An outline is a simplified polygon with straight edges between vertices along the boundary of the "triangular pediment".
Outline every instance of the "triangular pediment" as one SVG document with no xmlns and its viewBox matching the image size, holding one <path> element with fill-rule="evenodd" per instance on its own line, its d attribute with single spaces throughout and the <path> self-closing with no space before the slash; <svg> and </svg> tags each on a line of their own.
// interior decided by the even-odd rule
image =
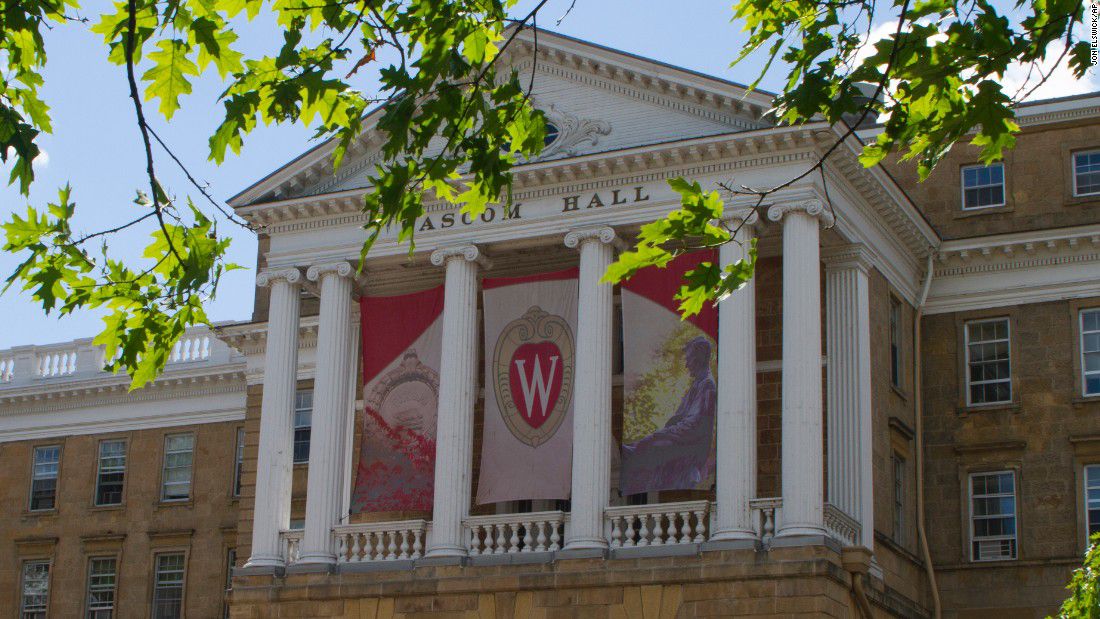
<svg viewBox="0 0 1100 619">
<path fill-rule="evenodd" d="M 743 86 L 541 30 L 536 40 L 530 31 L 520 32 L 502 60 L 516 69 L 523 80 L 531 80 L 534 105 L 545 112 L 554 137 L 538 160 L 560 159 L 756 129 L 768 126 L 762 117 L 770 102 L 769 94 L 749 91 Z M 339 170 L 333 171 L 331 164 L 332 143 L 326 141 L 229 200 L 235 206 L 359 189 L 368 185 L 367 176 L 380 159 L 378 147 L 382 140 L 373 127 L 374 118 L 368 118 L 362 136 L 350 151 Z"/>
</svg>

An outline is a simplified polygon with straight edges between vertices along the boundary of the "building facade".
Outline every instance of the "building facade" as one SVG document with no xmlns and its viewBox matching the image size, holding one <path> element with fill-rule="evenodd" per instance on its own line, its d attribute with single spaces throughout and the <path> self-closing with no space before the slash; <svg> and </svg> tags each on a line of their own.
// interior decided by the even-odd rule
<svg viewBox="0 0 1100 619">
<path fill-rule="evenodd" d="M 1055 609 L 1090 533 L 1100 524 L 1100 95 L 1045 101 L 1018 108 L 1022 136 L 1004 162 L 982 167 L 974 150 L 959 146 L 924 184 L 902 163 L 864 170 L 856 156 L 874 127 L 845 138 L 845 126 L 776 127 L 767 121 L 768 98 L 741 86 L 550 33 L 521 34 L 506 60 L 534 77 L 534 99 L 553 127 L 544 156 L 516 168 L 513 204 L 492 206 L 475 219 L 435 202 L 418 221 L 415 251 L 385 234 L 356 270 L 364 223 L 358 207 L 380 138 L 369 128 L 334 172 L 326 143 L 306 153 L 230 200 L 239 215 L 262 227 L 252 319 L 190 334 L 157 384 L 128 396 L 124 379 L 100 373 L 101 355 L 88 342 L 0 351 L 0 456 L 6 475 L 0 589 L 18 616 L 447 617 L 647 617 L 816 614 L 822 616 L 1044 616 Z M 630 454 L 656 441 L 636 440 L 639 346 L 637 289 L 601 284 L 601 273 L 641 225 L 680 206 L 669 177 L 769 187 L 799 175 L 839 139 L 840 145 L 818 173 L 774 194 L 760 211 L 729 195 L 725 217 L 743 243 L 756 238 L 760 257 L 755 280 L 723 302 L 682 353 L 705 349 L 714 361 L 691 372 L 713 391 L 709 427 L 694 478 L 636 492 Z M 503 292 L 549 281 L 565 286 L 539 306 L 557 305 L 572 334 L 553 341 L 558 356 L 511 356 L 521 374 L 493 373 L 500 356 L 499 314 L 535 298 Z M 379 433 L 390 393 L 401 393 L 398 419 L 414 419 L 431 443 L 409 456 L 422 468 L 376 475 Z M 536 408 L 523 361 L 570 369 Z M 428 485 L 394 502 L 376 491 L 404 475 Z M 522 475 L 560 490 L 508 487 Z M 402 341 L 399 333 L 424 311 L 424 328 Z M 732 243 L 712 258 L 733 262 L 744 249 Z M 397 363 L 423 380 L 416 386 L 394 371 Z M 528 451 L 500 447 L 515 436 Z M 553 421 L 549 401 L 568 409 Z M 666 458 L 654 447 L 643 461 Z"/>
</svg>

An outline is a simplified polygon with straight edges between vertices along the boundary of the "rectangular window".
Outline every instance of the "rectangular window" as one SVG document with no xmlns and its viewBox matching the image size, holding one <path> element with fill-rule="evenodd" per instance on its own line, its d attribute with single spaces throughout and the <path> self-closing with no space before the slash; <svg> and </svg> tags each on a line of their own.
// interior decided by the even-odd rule
<svg viewBox="0 0 1100 619">
<path fill-rule="evenodd" d="M 1089 465 L 1084 468 L 1084 480 L 1085 486 L 1084 491 L 1087 533 L 1089 537 L 1096 533 L 1100 533 L 1100 465 Z"/>
<path fill-rule="evenodd" d="M 183 603 L 185 564 L 185 558 L 184 553 L 156 554 L 155 565 L 153 607 L 153 619 L 179 619 L 183 617 L 182 610 Z"/>
<path fill-rule="evenodd" d="M 889 324 L 891 375 L 891 382 L 894 387 L 901 387 L 901 303 L 896 297 L 890 296 L 890 305 Z"/>
<path fill-rule="evenodd" d="M 1016 501 L 1014 472 L 1008 471 L 970 475 L 972 561 L 1008 560 L 1017 558 Z"/>
<path fill-rule="evenodd" d="M 313 390 L 301 390 L 296 392 L 295 399 L 294 428 L 293 460 L 295 464 L 308 462 L 311 431 L 311 423 L 313 404 Z"/>
<path fill-rule="evenodd" d="M 1091 151 L 1073 154 L 1074 180 L 1074 196 L 1084 196 L 1100 193 L 1100 151 Z"/>
<path fill-rule="evenodd" d="M 127 452 L 127 446 L 125 440 L 108 440 L 99 442 L 98 468 L 95 495 L 95 505 L 99 506 L 110 505 L 118 505 L 122 503 L 124 481 Z"/>
<path fill-rule="evenodd" d="M 1004 166 L 999 162 L 988 166 L 982 165 L 975 165 L 962 168 L 963 209 L 967 210 L 1003 206 L 1005 202 L 1004 177 Z"/>
<path fill-rule="evenodd" d="M 87 587 L 87 619 L 109 619 L 113 616 L 115 605 L 117 570 L 117 562 L 115 557 L 98 557 L 89 559 L 89 567 Z"/>
<path fill-rule="evenodd" d="M 241 485 L 243 462 L 243 458 L 245 434 L 244 428 L 238 428 L 236 435 L 236 444 L 234 470 L 233 488 L 232 493 L 233 496 L 240 496 L 241 490 Z"/>
<path fill-rule="evenodd" d="M 970 322 L 965 325 L 966 340 L 967 392 L 967 405 L 979 405 L 1012 402 L 1010 348 L 1010 327 L 1008 318 L 995 319 Z"/>
<path fill-rule="evenodd" d="M 30 511 L 36 511 L 51 510 L 55 508 L 61 446 L 56 445 L 38 447 L 34 448 L 30 506 Z"/>
<path fill-rule="evenodd" d="M 194 434 L 188 433 L 167 435 L 165 439 L 165 449 L 161 500 L 166 501 L 178 501 L 190 498 L 193 460 Z"/>
<path fill-rule="evenodd" d="M 905 490 L 905 460 L 899 455 L 895 453 L 892 457 L 893 491 L 893 521 L 892 538 L 897 542 L 901 543 L 904 536 Z"/>
<path fill-rule="evenodd" d="M 236 548 L 230 548 L 227 552 L 227 559 L 224 603 L 223 606 L 223 619 L 229 619 L 230 615 L 230 610 L 228 602 L 229 596 L 232 589 L 232 573 L 236 563 Z"/>
<path fill-rule="evenodd" d="M 36 560 L 23 563 L 20 614 L 21 619 L 44 619 L 47 615 L 49 588 L 49 580 L 50 562 L 45 560 Z"/>
<path fill-rule="evenodd" d="M 1082 384 L 1084 396 L 1100 395 L 1100 309 L 1090 309 L 1080 313 Z"/>
</svg>

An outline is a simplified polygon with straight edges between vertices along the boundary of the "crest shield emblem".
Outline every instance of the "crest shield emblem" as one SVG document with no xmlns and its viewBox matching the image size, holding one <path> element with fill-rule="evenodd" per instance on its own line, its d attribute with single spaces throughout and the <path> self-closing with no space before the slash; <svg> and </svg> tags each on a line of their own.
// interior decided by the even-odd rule
<svg viewBox="0 0 1100 619">
<path fill-rule="evenodd" d="M 566 415 L 571 398 L 574 379 L 574 349 L 572 329 L 564 318 L 548 313 L 538 306 L 531 306 L 523 316 L 507 324 L 497 340 L 493 356 L 492 367 L 498 408 L 509 431 L 520 441 L 535 448 L 545 442 L 555 434 Z"/>
</svg>

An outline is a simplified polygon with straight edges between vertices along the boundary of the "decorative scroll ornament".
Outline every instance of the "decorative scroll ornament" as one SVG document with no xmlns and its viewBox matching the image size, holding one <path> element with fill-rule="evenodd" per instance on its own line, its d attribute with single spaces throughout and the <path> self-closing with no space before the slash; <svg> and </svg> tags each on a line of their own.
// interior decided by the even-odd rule
<svg viewBox="0 0 1100 619">
<path fill-rule="evenodd" d="M 532 447 L 536 447 L 553 437 L 566 415 L 571 399 L 574 380 L 574 340 L 570 326 L 564 318 L 549 313 L 534 305 L 521 317 L 508 324 L 498 338 L 493 356 L 492 370 L 498 407 L 506 426 L 518 440 Z"/>
<path fill-rule="evenodd" d="M 584 242 L 590 240 L 605 244 L 612 244 L 617 248 L 624 249 L 625 245 L 617 236 L 613 228 L 606 226 L 598 226 L 600 227 L 585 228 L 569 231 L 564 238 L 564 244 L 569 248 L 574 249 L 580 246 Z"/>
<path fill-rule="evenodd" d="M 261 271 L 257 276 L 257 287 L 266 287 L 275 281 L 284 280 L 292 284 L 296 284 L 301 280 L 302 276 L 301 272 L 298 268 L 290 267 L 291 268 L 267 270 Z"/>
<path fill-rule="evenodd" d="M 348 277 L 352 272 L 352 267 L 350 263 L 343 261 L 338 262 L 327 263 L 310 266 L 307 272 L 307 278 L 311 281 L 319 281 L 322 276 L 329 273 L 335 274 L 340 277 Z"/>
<path fill-rule="evenodd" d="M 612 129 L 609 123 L 602 120 L 584 119 L 572 114 L 557 109 L 554 104 L 550 104 L 549 108 L 543 110 L 546 116 L 547 122 L 557 128 L 557 137 L 548 143 L 538 158 L 545 159 L 557 156 L 574 156 L 578 154 L 584 144 L 594 148 L 598 143 L 600 137 L 609 135 Z"/>
<path fill-rule="evenodd" d="M 767 212 L 768 219 L 775 222 L 779 222 L 787 213 L 797 211 L 802 211 L 811 217 L 817 218 L 822 227 L 829 228 L 835 223 L 835 217 L 831 210 L 823 201 L 814 199 L 800 202 L 777 204 L 770 207 Z"/>
</svg>

